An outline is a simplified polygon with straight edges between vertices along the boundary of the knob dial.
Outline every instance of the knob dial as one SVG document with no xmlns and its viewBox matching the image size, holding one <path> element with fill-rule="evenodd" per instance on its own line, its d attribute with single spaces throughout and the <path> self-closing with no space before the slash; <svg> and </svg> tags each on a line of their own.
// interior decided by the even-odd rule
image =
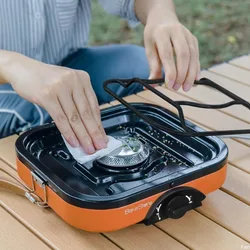
<svg viewBox="0 0 250 250">
<path fill-rule="evenodd" d="M 187 195 L 185 196 L 177 196 L 172 199 L 168 204 L 166 208 L 167 216 L 169 218 L 176 219 L 180 218 L 185 215 L 187 211 L 191 210 L 193 206 L 192 196 L 187 196 Z"/>
<path fill-rule="evenodd" d="M 201 201 L 205 199 L 206 196 L 198 190 L 190 187 L 180 187 L 169 190 L 165 193 L 159 198 L 155 202 L 151 207 L 144 221 L 143 222 L 146 226 L 168 218 L 178 219 L 185 215 L 189 211 L 202 205 Z"/>
</svg>

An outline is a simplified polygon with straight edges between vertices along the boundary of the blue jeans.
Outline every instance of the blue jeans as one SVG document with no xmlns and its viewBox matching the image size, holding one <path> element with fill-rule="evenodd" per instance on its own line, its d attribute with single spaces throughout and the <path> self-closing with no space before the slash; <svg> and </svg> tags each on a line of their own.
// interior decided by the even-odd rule
<svg viewBox="0 0 250 250">
<path fill-rule="evenodd" d="M 109 45 L 105 46 L 100 46 L 81 49 L 64 59 L 60 64 L 62 66 L 85 71 L 90 75 L 91 82 L 98 99 L 99 105 L 112 101 L 113 99 L 103 88 L 103 82 L 112 78 L 130 78 L 135 77 L 144 78 L 148 78 L 149 74 L 149 68 L 144 48 L 133 45 Z M 0 85 L 0 138 L 19 133 L 29 128 L 44 124 L 51 121 L 51 118 L 45 110 L 38 106 L 25 100 L 16 94 L 10 84 Z M 142 90 L 142 86 L 134 85 L 131 88 L 125 89 L 115 84 L 112 89 L 115 93 L 123 97 L 136 93 Z"/>
</svg>

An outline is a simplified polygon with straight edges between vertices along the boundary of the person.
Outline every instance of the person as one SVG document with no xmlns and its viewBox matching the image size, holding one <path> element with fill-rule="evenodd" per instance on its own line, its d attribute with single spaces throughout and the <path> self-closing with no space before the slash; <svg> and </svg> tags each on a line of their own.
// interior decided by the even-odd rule
<svg viewBox="0 0 250 250">
<path fill-rule="evenodd" d="M 107 136 L 102 126 L 99 105 L 111 101 L 111 97 L 103 90 L 102 85 L 105 80 L 112 78 L 129 78 L 136 77 L 154 79 L 164 76 L 165 82 L 168 88 L 176 91 L 181 88 L 185 91 L 190 91 L 195 80 L 199 78 L 200 67 L 198 42 L 196 38 L 179 20 L 172 0 L 99 0 L 99 2 L 108 13 L 119 16 L 128 20 L 129 24 L 133 27 L 140 23 L 144 25 L 144 48 L 136 45 L 108 45 L 89 47 L 88 42 L 89 27 L 91 19 L 91 0 L 38 0 L 34 1 L 22 0 L 1 0 L 0 13 L 0 138 L 19 133 L 29 128 L 47 123 L 53 120 L 61 133 L 69 144 L 74 147 L 82 146 L 89 155 L 107 146 Z M 134 87 L 123 90 L 119 86 L 113 87 L 113 91 L 123 97 L 141 91 L 141 87 L 134 85 Z"/>
</svg>

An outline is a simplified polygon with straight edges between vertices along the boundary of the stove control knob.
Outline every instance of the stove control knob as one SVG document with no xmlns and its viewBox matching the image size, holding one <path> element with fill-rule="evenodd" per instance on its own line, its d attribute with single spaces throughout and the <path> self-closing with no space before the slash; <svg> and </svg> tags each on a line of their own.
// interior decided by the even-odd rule
<svg viewBox="0 0 250 250">
<path fill-rule="evenodd" d="M 205 199 L 205 195 L 199 191 L 193 188 L 189 187 L 178 187 L 180 188 L 175 188 L 165 193 L 159 198 L 156 201 L 151 207 L 144 221 L 143 222 L 146 226 L 168 218 L 177 219 L 183 216 L 189 211 L 202 205 L 201 201 Z"/>
<path fill-rule="evenodd" d="M 168 204 L 166 207 L 166 211 L 168 219 L 169 218 L 176 219 L 180 218 L 186 214 L 186 212 L 193 209 L 193 205 L 192 196 L 191 197 L 186 195 L 187 196 L 177 196 L 172 199 Z M 200 202 L 199 205 L 201 205 Z M 198 205 L 197 203 L 196 205 Z"/>
</svg>

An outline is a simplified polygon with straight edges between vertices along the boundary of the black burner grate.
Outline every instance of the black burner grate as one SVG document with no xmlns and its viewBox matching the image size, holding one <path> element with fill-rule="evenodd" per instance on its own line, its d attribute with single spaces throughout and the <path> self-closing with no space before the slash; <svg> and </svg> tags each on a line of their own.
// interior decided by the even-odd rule
<svg viewBox="0 0 250 250">
<path fill-rule="evenodd" d="M 186 123 L 184 114 L 182 106 L 191 106 L 196 108 L 211 109 L 222 109 L 227 108 L 234 105 L 241 105 L 250 110 L 250 103 L 226 89 L 212 81 L 206 78 L 202 78 L 200 81 L 195 81 L 194 85 L 200 85 L 207 86 L 219 91 L 232 99 L 232 101 L 226 103 L 220 104 L 206 104 L 194 102 L 184 101 L 175 101 L 170 98 L 151 86 L 151 84 L 160 84 L 164 82 L 164 79 L 151 80 L 136 78 L 130 79 L 111 79 L 104 82 L 104 88 L 106 92 L 107 92 L 122 104 L 152 126 L 157 129 L 159 129 L 173 135 L 190 136 L 202 137 L 203 136 L 224 136 L 243 135 L 250 134 L 250 129 L 227 130 L 207 131 L 196 131 L 191 129 Z M 148 117 L 142 114 L 136 107 L 131 105 L 122 98 L 114 93 L 110 88 L 108 88 L 109 85 L 118 84 L 125 88 L 129 88 L 133 84 L 137 84 L 135 83 L 143 85 L 147 89 L 151 91 L 158 96 L 176 108 L 178 112 L 178 117 L 183 131 L 167 128 L 163 125 L 159 124 Z"/>
</svg>

